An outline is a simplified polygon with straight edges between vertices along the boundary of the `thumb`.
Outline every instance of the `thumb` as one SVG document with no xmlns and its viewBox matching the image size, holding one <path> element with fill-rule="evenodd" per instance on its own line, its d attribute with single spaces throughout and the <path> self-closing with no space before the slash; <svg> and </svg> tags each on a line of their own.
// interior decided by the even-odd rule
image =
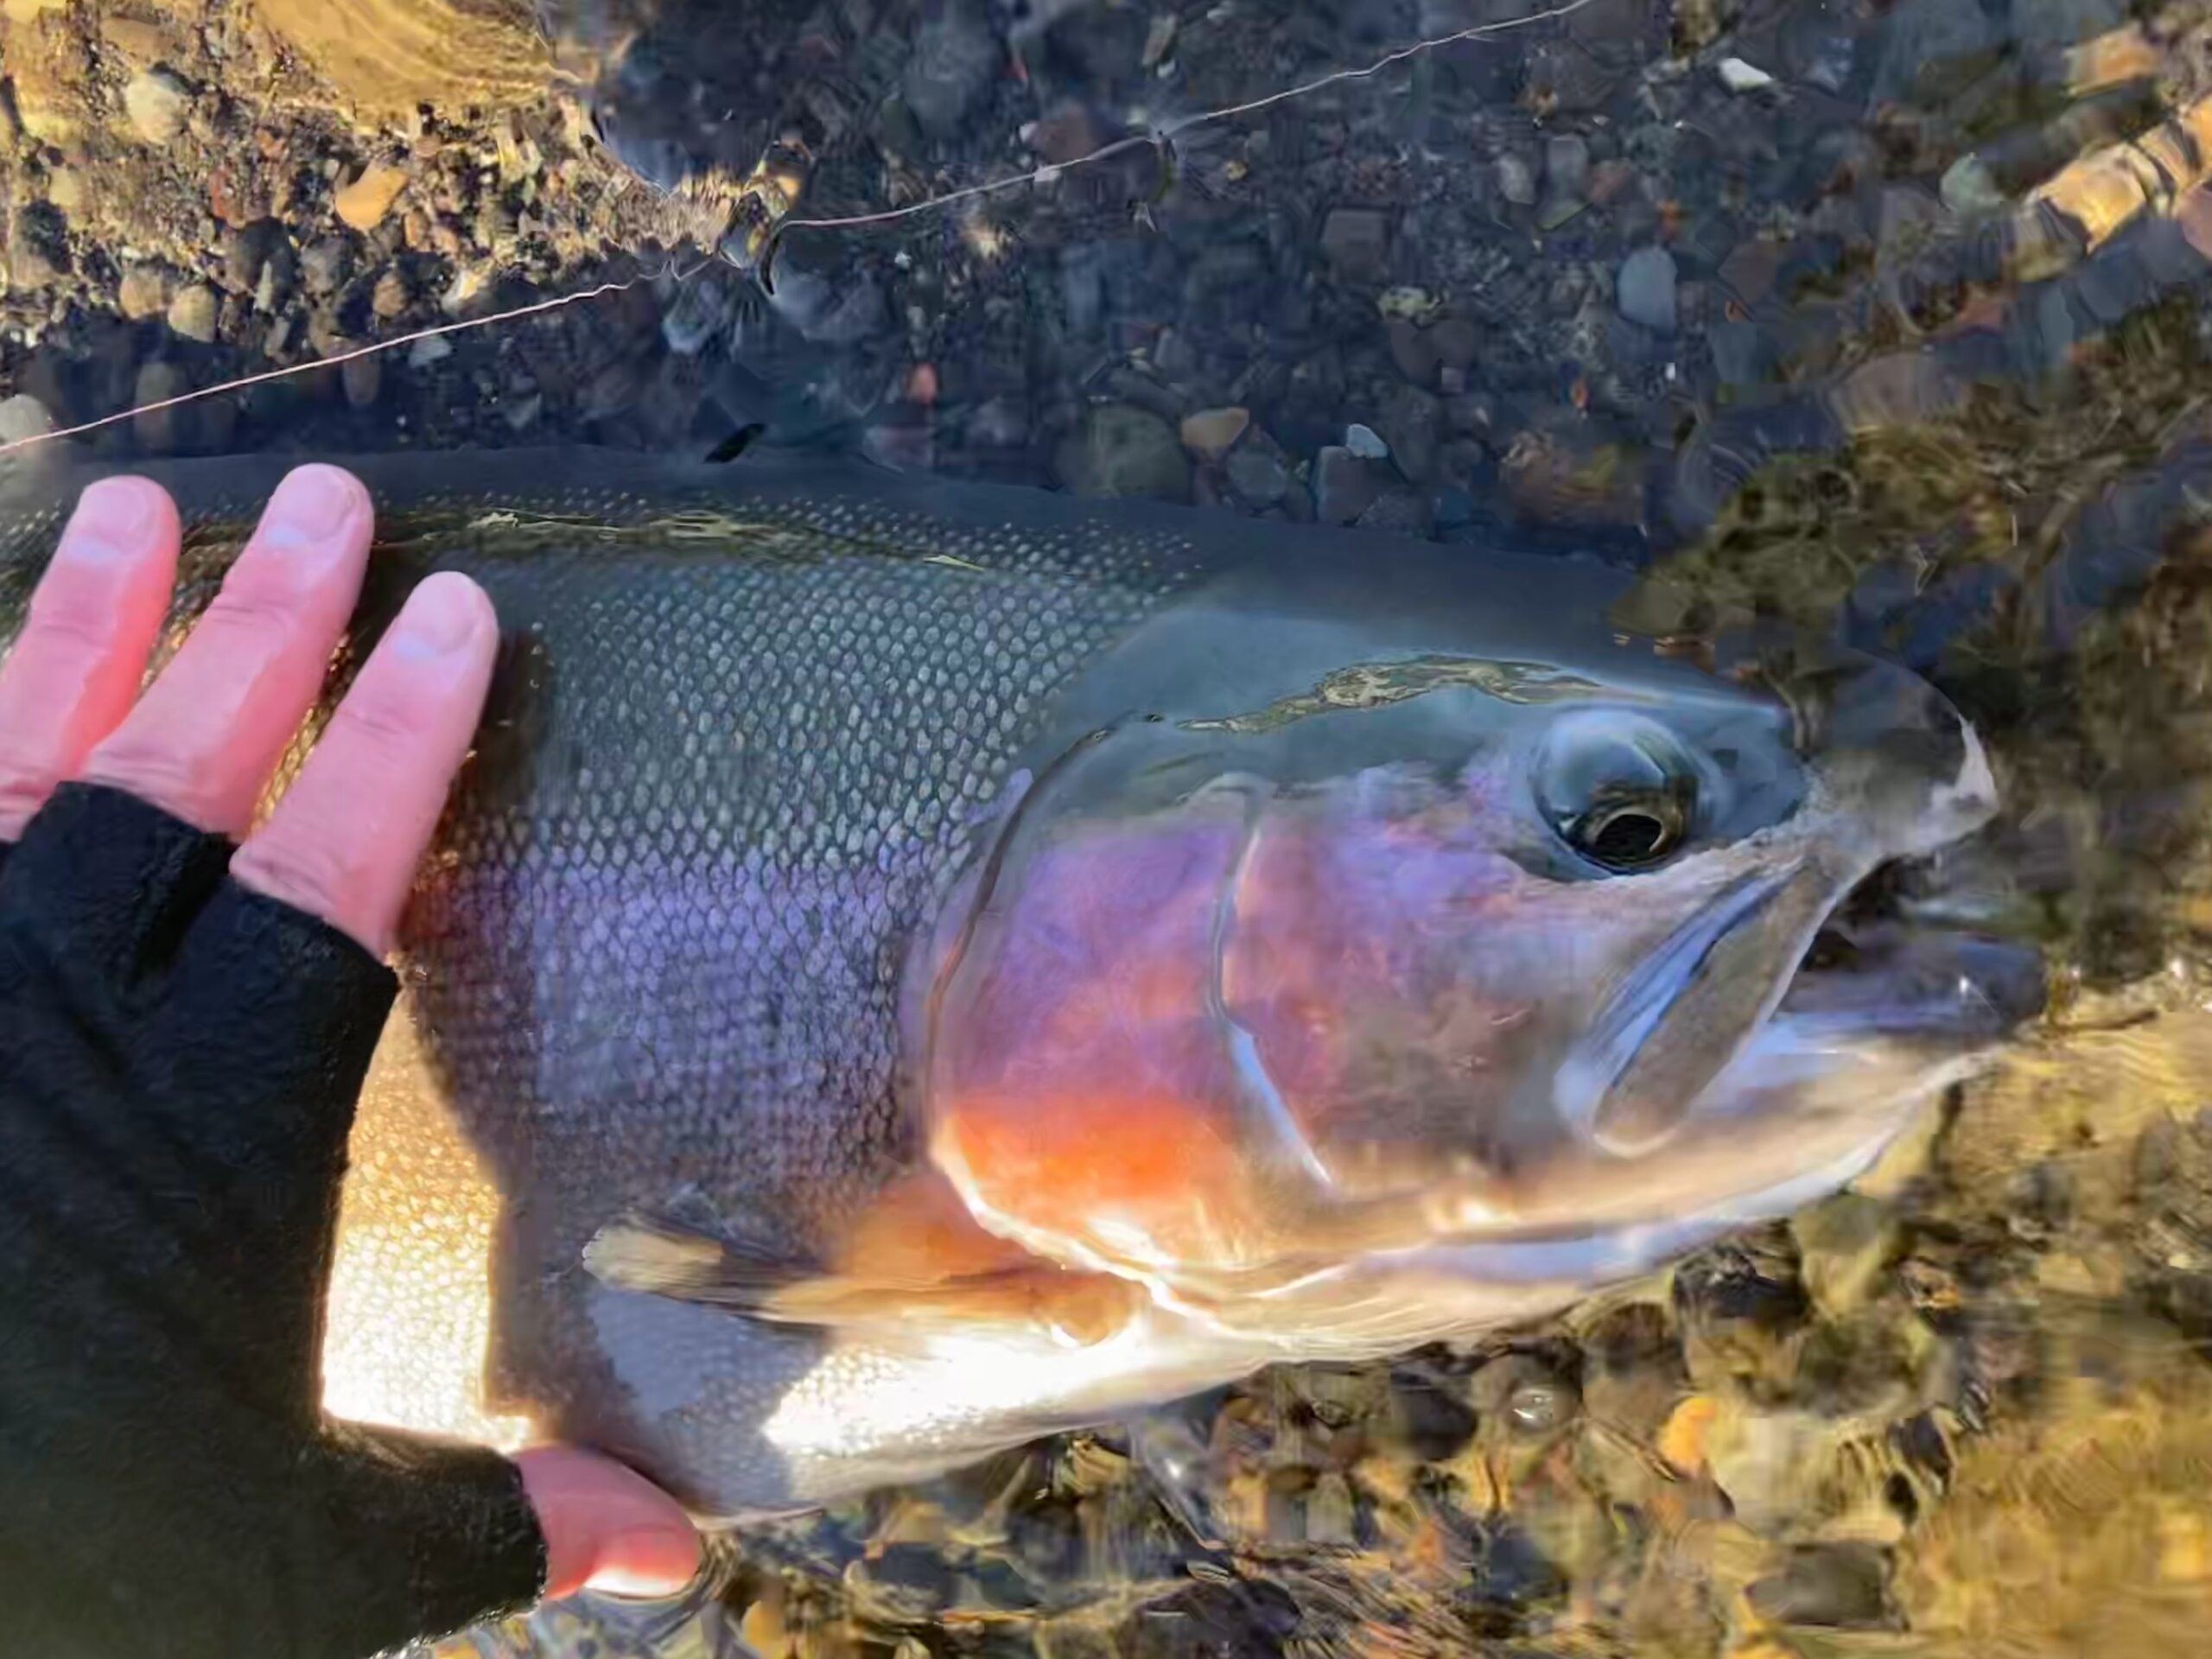
<svg viewBox="0 0 2212 1659">
<path fill-rule="evenodd" d="M 545 1598 L 552 1599 L 587 1589 L 621 1595 L 654 1597 L 674 1595 L 690 1583 L 700 1567 L 701 1543 L 695 1527 L 677 1502 L 626 1466 L 604 1457 L 569 1447 L 548 1446 L 522 1451 L 514 1459 L 546 1544 Z"/>
</svg>

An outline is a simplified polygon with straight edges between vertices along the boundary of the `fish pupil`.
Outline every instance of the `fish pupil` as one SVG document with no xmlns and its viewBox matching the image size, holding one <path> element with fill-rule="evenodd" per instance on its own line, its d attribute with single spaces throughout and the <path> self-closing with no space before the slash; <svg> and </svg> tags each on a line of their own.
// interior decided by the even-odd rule
<svg viewBox="0 0 2212 1659">
<path fill-rule="evenodd" d="M 1633 808 L 1621 808 L 1593 815 L 1579 826 L 1574 838 L 1584 854 L 1595 861 L 1616 869 L 1645 865 L 1664 855 L 1673 846 L 1674 831 L 1668 821 L 1656 812 Z"/>
</svg>

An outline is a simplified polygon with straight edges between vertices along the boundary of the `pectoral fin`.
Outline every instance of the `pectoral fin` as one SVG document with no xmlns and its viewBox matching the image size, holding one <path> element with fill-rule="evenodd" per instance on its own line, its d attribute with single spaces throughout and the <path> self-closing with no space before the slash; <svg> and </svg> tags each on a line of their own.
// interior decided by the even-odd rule
<svg viewBox="0 0 2212 1659">
<path fill-rule="evenodd" d="M 825 1270 L 815 1263 L 771 1255 L 659 1216 L 634 1211 L 600 1229 L 582 1252 L 586 1270 L 610 1287 L 714 1306 L 769 1322 L 845 1330 L 865 1329 L 880 1339 L 909 1338 L 928 1331 L 1016 1325 L 1062 1340 L 1095 1342 L 1120 1326 L 1141 1299 L 1140 1287 L 1110 1277 L 1071 1271 L 1027 1257 L 960 1270 L 947 1262 L 861 1258 L 842 1271 Z"/>
<path fill-rule="evenodd" d="M 767 1255 L 660 1216 L 634 1211 L 601 1228 L 584 1247 L 583 1263 L 588 1272 L 609 1287 L 731 1308 L 761 1315 L 778 1292 L 804 1281 L 818 1271 L 814 1264 Z"/>
</svg>

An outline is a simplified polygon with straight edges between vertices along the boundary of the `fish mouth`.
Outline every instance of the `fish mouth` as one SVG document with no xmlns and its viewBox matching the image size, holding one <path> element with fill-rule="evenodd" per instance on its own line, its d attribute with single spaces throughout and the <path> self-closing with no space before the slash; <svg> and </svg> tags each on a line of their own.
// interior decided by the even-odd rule
<svg viewBox="0 0 2212 1659">
<path fill-rule="evenodd" d="M 1886 861 L 1853 888 L 1816 930 L 1777 1006 L 1777 1015 L 1846 1039 L 1884 1039 L 1967 1050 L 1992 1046 L 2042 1013 L 2046 1004 L 2045 963 L 2036 946 L 1962 918 L 1942 919 L 1947 906 L 1926 878 L 1942 872 L 1930 859 Z"/>
<path fill-rule="evenodd" d="M 1991 1047 L 2044 1006 L 2041 953 L 2001 936 L 1916 920 L 1898 901 L 1921 859 L 1885 862 L 1830 904 L 1831 877 L 1810 857 L 1742 872 L 1672 928 L 1599 1002 L 1551 1078 L 1551 1104 L 1563 1127 L 1603 1152 L 1630 1158 L 1656 1150 L 1708 1108 L 1706 1097 L 1742 1055 L 1761 1047 L 1855 1053 L 1933 1064 Z"/>
</svg>

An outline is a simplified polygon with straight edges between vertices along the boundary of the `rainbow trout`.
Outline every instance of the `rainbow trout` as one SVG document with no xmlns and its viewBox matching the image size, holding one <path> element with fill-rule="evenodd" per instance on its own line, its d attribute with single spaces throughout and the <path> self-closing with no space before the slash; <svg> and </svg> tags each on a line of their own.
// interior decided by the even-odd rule
<svg viewBox="0 0 2212 1659">
<path fill-rule="evenodd" d="M 327 1404 L 338 1413 L 505 1443 L 550 1434 L 614 1451 L 720 1520 L 800 1508 L 1232 1380 L 1274 1360 L 1373 1357 L 1531 1316 L 1843 1184 L 2035 1001 L 2033 967 L 1995 947 L 1878 913 L 1867 879 L 1965 837 L 1993 813 L 1995 789 L 1976 736 L 1932 690 L 1898 669 L 1820 646 L 1683 655 L 1608 623 L 1626 577 L 1603 566 L 888 475 L 782 454 L 711 467 L 569 449 L 363 461 L 380 528 L 353 651 L 427 571 L 466 569 L 494 596 L 507 643 L 484 727 L 413 903 L 399 963 L 406 988 L 359 1114 L 326 1345 Z M 275 457 L 160 467 L 190 526 L 175 631 L 203 607 L 284 462 Z M 12 631 L 81 474 L 15 484 L 0 532 L 0 639 Z"/>
</svg>

